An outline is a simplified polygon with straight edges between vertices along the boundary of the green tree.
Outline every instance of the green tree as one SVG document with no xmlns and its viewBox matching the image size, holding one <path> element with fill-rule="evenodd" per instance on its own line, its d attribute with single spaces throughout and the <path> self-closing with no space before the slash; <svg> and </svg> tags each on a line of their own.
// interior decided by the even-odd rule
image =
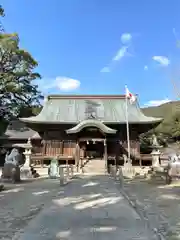
<svg viewBox="0 0 180 240">
<path fill-rule="evenodd" d="M 42 97 L 37 87 L 32 81 L 41 77 L 38 73 L 34 72 L 34 70 L 38 64 L 28 52 L 24 50 L 19 48 L 19 38 L 17 34 L 8 34 L 3 32 L 1 27 L 0 36 L 0 106 L 1 120 L 5 118 L 6 119 L 15 116 L 15 117 L 22 113 L 26 111 L 26 115 L 30 115 L 30 111 L 33 115 L 33 108 L 40 108 L 40 100 Z M 4 9 L 0 4 L 0 17 L 4 17 Z M 2 26 L 1 21 L 0 26 Z"/>
<path fill-rule="evenodd" d="M 169 111 L 165 117 L 163 122 L 158 126 L 154 129 L 148 132 L 143 134 L 140 136 L 141 148 L 144 152 L 145 151 L 149 150 L 149 145 L 150 147 L 151 143 L 152 134 L 155 133 L 157 137 L 160 144 L 164 146 L 165 146 L 169 143 L 171 143 L 175 141 L 180 140 L 180 112 L 177 107 L 176 110 Z"/>
<path fill-rule="evenodd" d="M 19 112 L 19 117 L 26 117 L 35 116 L 39 114 L 42 109 L 42 106 L 36 105 L 38 106 L 33 105 L 35 106 L 27 107 L 22 107 Z"/>
<path fill-rule="evenodd" d="M 140 135 L 140 141 L 141 151 L 145 153 L 150 153 L 152 150 L 152 144 L 153 134 L 155 134 L 157 138 L 159 145 L 166 147 L 168 143 L 170 138 L 168 137 L 170 136 L 161 132 L 157 132 L 156 129 L 153 129 L 149 131 Z"/>
<path fill-rule="evenodd" d="M 4 10 L 2 6 L 0 4 L 0 17 L 4 17 Z M 3 29 L 1 21 L 0 22 L 0 31 L 4 30 Z"/>
<path fill-rule="evenodd" d="M 172 136 L 175 140 L 179 140 L 180 138 L 180 111 L 178 111 L 174 113 L 171 118 L 169 122 L 169 123 L 171 127 L 171 134 Z"/>
<path fill-rule="evenodd" d="M 28 52 L 24 50 L 19 47 L 19 38 L 17 34 L 9 34 L 1 33 L 0 36 L 0 97 L 0 101 L 1 105 L 4 109 L 8 109 L 8 114 L 6 111 L 5 117 L 17 116 L 22 108 L 35 106 L 40 105 L 40 99 L 43 98 L 38 90 L 37 85 L 33 84 L 33 80 L 37 79 L 41 77 L 38 73 L 34 72 L 34 70 L 38 64 Z"/>
<path fill-rule="evenodd" d="M 13 117 L 26 116 L 34 115 L 41 107 L 40 100 L 42 97 L 37 87 L 33 82 L 34 79 L 40 78 L 40 75 L 34 71 L 38 64 L 28 52 L 24 50 L 19 48 L 19 39 L 17 34 L 6 34 L 3 29 L 1 19 L 0 20 L 0 135 L 5 130 L 9 120 Z M 0 4 L 0 18 L 5 16 L 3 7 Z"/>
<path fill-rule="evenodd" d="M 0 16 L 4 16 L 4 10 L 2 6 L 0 4 Z"/>
<path fill-rule="evenodd" d="M 174 138 L 176 141 L 176 138 L 180 138 L 180 112 L 179 110 L 175 110 L 170 112 L 169 112 L 167 116 L 166 116 L 164 120 L 155 130 L 158 134 L 161 133 L 169 137 L 169 139 L 170 139 Z"/>
</svg>

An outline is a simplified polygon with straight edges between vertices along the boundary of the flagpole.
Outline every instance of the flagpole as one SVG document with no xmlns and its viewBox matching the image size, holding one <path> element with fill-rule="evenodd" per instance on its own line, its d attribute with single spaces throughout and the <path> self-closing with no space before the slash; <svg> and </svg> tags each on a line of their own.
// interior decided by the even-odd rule
<svg viewBox="0 0 180 240">
<path fill-rule="evenodd" d="M 128 152 L 128 163 L 130 160 L 130 145 L 129 132 L 129 128 L 128 113 L 128 99 L 126 95 L 126 123 L 127 137 Z"/>
</svg>

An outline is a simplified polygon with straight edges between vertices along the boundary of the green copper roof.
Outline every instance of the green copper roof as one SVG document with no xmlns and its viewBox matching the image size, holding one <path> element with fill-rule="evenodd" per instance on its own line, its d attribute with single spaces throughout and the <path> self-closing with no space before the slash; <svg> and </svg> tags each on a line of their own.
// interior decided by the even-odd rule
<svg viewBox="0 0 180 240">
<path fill-rule="evenodd" d="M 50 123 L 54 124 L 63 123 L 71 123 L 76 124 L 84 120 L 89 119 L 94 119 L 102 121 L 104 123 L 126 123 L 126 101 L 124 96 L 112 95 L 108 96 L 100 96 L 76 95 L 72 96 L 60 95 L 56 95 L 54 96 L 49 96 L 45 103 L 43 108 L 39 115 L 34 117 L 24 118 L 19 119 L 24 122 L 35 123 Z M 128 103 L 128 119 L 129 123 L 149 123 L 158 122 L 163 120 L 159 118 L 149 117 L 145 116 L 141 111 L 139 106 L 137 102 L 133 104 Z"/>
<path fill-rule="evenodd" d="M 115 134 L 116 132 L 117 131 L 113 129 L 108 127 L 101 122 L 101 121 L 94 119 L 89 119 L 82 121 L 74 127 L 65 131 L 69 134 L 80 132 L 83 128 L 88 127 L 95 127 L 99 128 L 102 132 L 109 134 Z"/>
</svg>

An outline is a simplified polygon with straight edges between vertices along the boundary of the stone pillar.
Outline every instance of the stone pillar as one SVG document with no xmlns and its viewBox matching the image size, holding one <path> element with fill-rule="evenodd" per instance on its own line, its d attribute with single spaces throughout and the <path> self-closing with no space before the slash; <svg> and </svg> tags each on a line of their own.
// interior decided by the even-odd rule
<svg viewBox="0 0 180 240">
<path fill-rule="evenodd" d="M 116 166 L 114 164 L 112 167 L 112 175 L 116 180 Z"/>
<path fill-rule="evenodd" d="M 64 168 L 61 164 L 59 168 L 60 181 L 60 185 L 64 185 Z"/>
<path fill-rule="evenodd" d="M 159 162 L 161 153 L 159 150 L 156 150 L 154 149 L 151 154 L 152 158 L 152 167 L 160 167 L 160 160 Z"/>
<path fill-rule="evenodd" d="M 112 164 L 109 164 L 109 174 L 112 174 Z"/>
<path fill-rule="evenodd" d="M 81 158 L 80 156 L 80 167 L 81 173 L 84 173 L 83 160 L 82 156 Z"/>
<path fill-rule="evenodd" d="M 68 165 L 66 165 L 66 167 L 67 177 L 66 175 L 67 181 L 70 177 L 70 173 L 69 169 L 70 171 L 70 166 Z"/>
<path fill-rule="evenodd" d="M 123 187 L 123 182 L 124 178 L 123 180 L 123 174 L 122 169 L 123 168 L 119 167 L 119 179 L 121 187 Z"/>
<path fill-rule="evenodd" d="M 71 177 L 73 177 L 74 173 L 74 167 L 75 166 L 71 165 Z"/>
</svg>

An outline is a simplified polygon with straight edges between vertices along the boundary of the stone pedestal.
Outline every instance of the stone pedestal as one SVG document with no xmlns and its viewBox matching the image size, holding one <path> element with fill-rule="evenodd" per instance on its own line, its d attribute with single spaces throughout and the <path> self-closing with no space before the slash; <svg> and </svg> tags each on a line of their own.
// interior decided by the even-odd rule
<svg viewBox="0 0 180 240">
<path fill-rule="evenodd" d="M 19 166 L 17 166 L 11 163 L 5 163 L 3 168 L 2 175 L 2 179 L 10 179 L 13 183 L 21 181 L 20 180 L 20 170 Z"/>
<path fill-rule="evenodd" d="M 155 168 L 160 167 L 160 160 L 159 162 L 161 153 L 159 150 L 153 150 L 151 154 L 152 158 L 152 166 L 153 168 L 157 167 Z"/>
</svg>

